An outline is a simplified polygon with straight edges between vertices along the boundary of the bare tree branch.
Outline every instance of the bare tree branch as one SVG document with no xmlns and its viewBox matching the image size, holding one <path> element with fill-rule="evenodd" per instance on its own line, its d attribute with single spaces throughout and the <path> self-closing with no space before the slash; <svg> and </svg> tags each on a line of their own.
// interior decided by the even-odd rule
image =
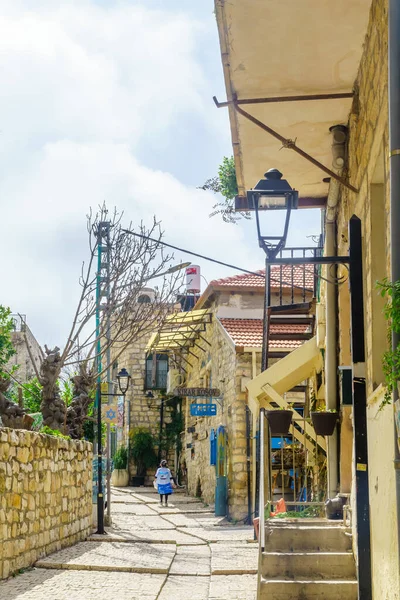
<svg viewBox="0 0 400 600">
<path fill-rule="evenodd" d="M 104 363 L 105 354 L 111 350 L 114 361 L 131 345 L 159 328 L 174 308 L 176 295 L 182 280 L 181 274 L 177 272 L 167 276 L 163 275 L 171 265 L 172 256 L 166 254 L 161 243 L 163 234 L 160 224 L 155 217 L 148 228 L 142 222 L 136 228 L 143 237 L 130 236 L 122 231 L 122 214 L 115 209 L 110 212 L 104 203 L 95 215 L 91 210 L 87 218 L 89 257 L 82 265 L 79 280 L 81 290 L 68 335 L 62 351 L 46 349 L 46 354 L 37 377 L 43 386 L 42 409 L 45 424 L 61 430 L 65 421 L 75 438 L 82 430 L 82 419 L 86 418 L 90 395 L 89 388 L 95 381 L 95 374 L 99 369 L 101 377 L 108 368 Z M 102 246 L 106 248 L 109 261 L 108 293 L 97 300 L 96 291 L 98 280 L 98 232 L 105 222 L 109 222 L 109 240 L 102 238 Z M 75 396 L 68 412 L 60 397 L 57 383 L 61 374 L 72 370 Z M 145 295 L 150 281 L 161 274 L 158 285 L 153 288 L 151 302 L 141 302 L 141 296 Z M 100 308 L 100 320 L 96 329 L 96 311 Z M 135 230 L 131 222 L 129 228 Z M 107 284 L 102 280 L 102 286 Z"/>
</svg>

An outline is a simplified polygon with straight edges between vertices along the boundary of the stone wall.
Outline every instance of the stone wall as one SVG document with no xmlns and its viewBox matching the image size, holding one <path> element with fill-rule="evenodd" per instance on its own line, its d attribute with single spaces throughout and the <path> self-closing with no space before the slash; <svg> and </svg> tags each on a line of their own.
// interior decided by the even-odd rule
<svg viewBox="0 0 400 600">
<path fill-rule="evenodd" d="M 207 386 L 219 388 L 223 397 L 222 406 L 217 402 L 217 415 L 213 417 L 191 417 L 189 411 L 190 398 L 186 401 L 185 438 L 184 454 L 188 473 L 188 489 L 190 494 L 195 495 L 200 481 L 202 499 L 207 503 L 213 503 L 215 499 L 215 467 L 210 465 L 210 431 L 222 424 L 226 427 L 228 443 L 227 452 L 228 500 L 229 514 L 232 518 L 241 519 L 247 515 L 247 468 L 246 445 L 246 396 L 241 389 L 242 377 L 251 377 L 251 353 L 237 354 L 233 343 L 215 316 L 203 335 L 211 345 L 205 353 L 195 346 L 190 349 L 197 357 L 189 356 L 192 366 L 189 371 L 186 384 L 188 387 Z M 195 427 L 195 434 L 186 432 L 188 427 Z M 204 340 L 200 345 L 205 346 Z M 186 447 L 191 443 L 191 448 Z"/>
<path fill-rule="evenodd" d="M 376 290 L 376 282 L 390 276 L 390 214 L 388 114 L 388 0 L 372 0 L 370 18 L 355 88 L 356 93 L 349 120 L 349 137 L 348 158 L 350 183 L 360 190 L 357 194 L 342 188 L 338 210 L 337 229 L 338 254 L 346 254 L 348 250 L 348 220 L 354 213 L 361 219 L 363 230 L 363 267 L 366 351 L 366 372 L 368 415 L 369 476 L 373 586 L 373 597 L 382 600 L 394 600 L 400 598 L 399 567 L 399 554 L 397 540 L 397 516 L 395 511 L 396 495 L 394 469 L 394 422 L 393 407 L 388 406 L 379 413 L 379 405 L 383 397 L 383 376 L 381 364 L 382 355 L 387 346 L 387 327 L 382 313 L 383 303 Z M 341 365 L 349 365 L 351 360 L 350 339 L 350 307 L 348 285 L 342 285 L 339 290 L 339 357 Z M 353 522 L 354 549 L 356 550 L 356 518 Z M 342 267 L 338 274 L 347 276 L 346 270 Z M 353 471 L 353 493 L 355 489 L 355 480 Z"/>
<path fill-rule="evenodd" d="M 30 566 L 40 558 L 63 547 L 71 545 L 86 538 L 91 532 L 92 518 L 92 445 L 87 442 L 67 440 L 33 432 L 1 428 L 0 436 L 0 580 L 21 569 Z"/>
<path fill-rule="evenodd" d="M 130 345 L 118 359 L 118 368 L 126 367 L 132 378 L 131 384 L 126 396 L 127 404 L 130 408 L 130 429 L 131 431 L 138 427 L 149 429 L 154 436 L 158 441 L 160 432 L 160 406 L 161 400 L 159 391 L 153 391 L 154 398 L 151 400 L 146 397 L 145 382 L 146 347 L 150 338 L 150 333 L 137 340 L 131 346 Z M 170 408 L 164 405 L 164 424 L 170 421 Z M 131 477 L 136 474 L 136 468 L 131 460 L 129 467 Z M 149 470 L 147 475 L 152 476 L 153 472 Z M 174 464 L 170 461 L 171 469 Z"/>
<path fill-rule="evenodd" d="M 10 360 L 7 366 L 8 369 L 15 365 L 19 365 L 19 367 L 15 374 L 18 380 L 23 383 L 30 381 L 36 374 L 35 368 L 39 370 L 41 361 L 41 350 L 39 344 L 29 328 L 26 324 L 22 324 L 23 331 L 19 329 L 18 330 L 11 332 L 11 340 L 16 352 Z M 27 346 L 28 342 L 31 355 L 30 356 Z M 31 354 L 35 364 L 32 363 Z"/>
</svg>

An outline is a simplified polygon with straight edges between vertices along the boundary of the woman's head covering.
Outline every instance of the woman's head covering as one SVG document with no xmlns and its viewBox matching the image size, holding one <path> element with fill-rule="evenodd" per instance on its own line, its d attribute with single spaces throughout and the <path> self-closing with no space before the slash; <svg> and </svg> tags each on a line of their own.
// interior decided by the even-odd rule
<svg viewBox="0 0 400 600">
<path fill-rule="evenodd" d="M 165 467 L 167 466 L 167 462 L 166 460 L 162 460 L 160 464 L 161 467 Z"/>
</svg>

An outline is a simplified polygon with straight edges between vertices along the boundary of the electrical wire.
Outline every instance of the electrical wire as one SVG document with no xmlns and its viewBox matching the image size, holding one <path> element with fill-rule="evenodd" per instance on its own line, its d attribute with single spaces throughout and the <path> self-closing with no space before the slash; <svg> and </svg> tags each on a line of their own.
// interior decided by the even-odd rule
<svg viewBox="0 0 400 600">
<path fill-rule="evenodd" d="M 157 244 L 160 244 L 173 249 L 217 264 L 258 277 L 265 278 L 265 274 L 260 272 L 252 271 L 209 257 L 176 246 L 160 240 L 143 235 L 127 229 L 122 229 L 123 232 L 143 239 L 149 240 Z M 271 282 L 287 285 L 287 286 L 301 290 L 308 289 L 303 286 L 298 285 L 282 280 L 271 277 Z"/>
</svg>

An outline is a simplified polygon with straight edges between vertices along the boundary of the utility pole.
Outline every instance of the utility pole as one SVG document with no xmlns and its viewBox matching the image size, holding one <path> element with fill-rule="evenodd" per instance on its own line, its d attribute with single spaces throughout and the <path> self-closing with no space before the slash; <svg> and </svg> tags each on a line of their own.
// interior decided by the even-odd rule
<svg viewBox="0 0 400 600">
<path fill-rule="evenodd" d="M 107 311 L 106 338 L 109 333 L 109 304 L 110 270 L 110 221 L 98 223 L 97 236 L 98 262 L 97 266 L 96 289 L 96 351 L 97 357 L 96 361 L 97 371 L 96 399 L 97 417 L 97 442 L 98 476 L 97 511 L 97 534 L 104 534 L 104 501 L 103 478 L 102 420 L 101 407 L 102 402 L 101 395 L 102 350 L 101 329 L 101 311 L 105 308 L 102 304 L 102 297 L 107 299 L 105 307 Z M 107 352 L 107 377 L 109 382 L 109 355 Z"/>
</svg>

